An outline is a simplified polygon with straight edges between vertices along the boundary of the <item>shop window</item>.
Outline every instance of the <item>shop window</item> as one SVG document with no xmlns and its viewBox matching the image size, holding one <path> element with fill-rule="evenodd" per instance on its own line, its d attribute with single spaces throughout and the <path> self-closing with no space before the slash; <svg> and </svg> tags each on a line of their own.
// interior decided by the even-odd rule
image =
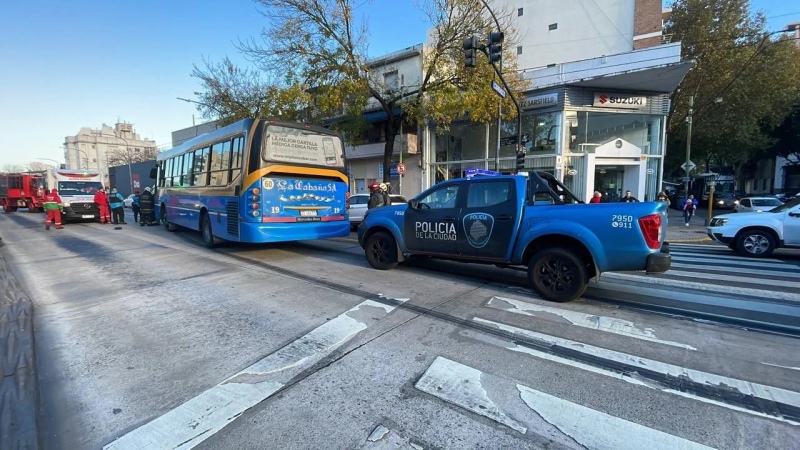
<svg viewBox="0 0 800 450">
<path fill-rule="evenodd" d="M 517 46 L 517 55 L 521 55 L 523 51 L 523 47 L 521 46 Z"/>
<path fill-rule="evenodd" d="M 521 16 L 523 16 L 523 8 L 518 8 L 518 17 Z"/>
<path fill-rule="evenodd" d="M 556 30 L 558 28 L 558 24 L 557 23 L 553 23 L 548 26 L 550 32 L 551 31 Z"/>
</svg>

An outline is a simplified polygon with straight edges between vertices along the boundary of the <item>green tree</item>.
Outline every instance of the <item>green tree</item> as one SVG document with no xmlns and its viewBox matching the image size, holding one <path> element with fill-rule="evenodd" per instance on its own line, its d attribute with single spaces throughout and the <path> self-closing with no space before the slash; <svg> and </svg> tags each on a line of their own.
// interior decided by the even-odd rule
<svg viewBox="0 0 800 450">
<path fill-rule="evenodd" d="M 265 115 L 283 112 L 283 117 L 301 118 L 311 122 L 319 122 L 324 118 L 337 118 L 333 126 L 352 138 L 364 125 L 361 116 L 365 109 L 381 109 L 387 114 L 383 132 L 385 138 L 383 179 L 388 182 L 395 140 L 400 128 L 400 105 L 409 124 L 432 119 L 440 131 L 447 129 L 452 121 L 468 115 L 472 120 L 485 123 L 497 119 L 499 103 L 504 119 L 511 119 L 517 114 L 509 96 L 501 101 L 490 85 L 496 75 L 484 56 L 479 58 L 477 68 L 464 68 L 463 40 L 471 35 L 486 36 L 489 31 L 496 31 L 496 26 L 480 0 L 424 0 L 418 6 L 431 22 L 430 42 L 423 46 L 421 79 L 406 85 L 387 84 L 382 74 L 374 70 L 375 60 L 368 57 L 368 31 L 365 23 L 356 23 L 353 0 L 257 0 L 268 23 L 259 37 L 240 43 L 240 50 L 257 65 L 258 71 L 238 69 L 228 60 L 219 65 L 207 64 L 204 70 L 195 70 L 195 76 L 202 80 L 204 91 L 196 94 L 204 104 L 198 107 L 207 117 L 237 119 L 256 112 Z M 503 72 L 514 93 L 523 92 L 529 84 L 518 75 L 515 55 L 504 51 Z M 509 25 L 511 14 L 495 10 L 506 37 L 504 49 L 513 48 L 514 34 Z M 259 74 L 269 74 L 269 81 L 263 81 Z M 286 104 L 291 105 L 288 112 L 279 110 Z M 391 66 L 382 66 L 383 73 Z"/>
<path fill-rule="evenodd" d="M 775 127 L 784 118 L 800 95 L 800 56 L 791 39 L 780 33 L 768 32 L 763 14 L 752 12 L 749 0 L 677 0 L 672 6 L 672 14 L 666 25 L 666 33 L 671 34 L 674 41 L 682 41 L 683 57 L 694 61 L 694 66 L 672 97 L 671 109 L 668 126 L 669 139 L 668 163 L 674 167 L 682 163 L 686 139 L 686 118 L 688 110 L 688 96 L 693 95 L 695 99 L 692 139 L 692 159 L 709 170 L 712 164 L 729 165 L 737 168 L 756 152 L 770 146 L 770 138 L 764 131 Z"/>
<path fill-rule="evenodd" d="M 770 149 L 770 156 L 777 156 L 785 158 L 790 164 L 795 165 L 800 164 L 800 101 L 795 104 L 794 108 L 776 128 L 771 133 L 771 137 L 775 140 Z"/>
</svg>

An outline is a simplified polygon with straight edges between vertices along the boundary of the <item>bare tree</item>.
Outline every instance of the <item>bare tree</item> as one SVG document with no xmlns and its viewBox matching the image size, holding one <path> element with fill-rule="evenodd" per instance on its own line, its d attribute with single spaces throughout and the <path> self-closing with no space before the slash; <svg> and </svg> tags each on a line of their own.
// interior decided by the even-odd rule
<svg viewBox="0 0 800 450">
<path fill-rule="evenodd" d="M 140 162 L 151 161 L 156 160 L 157 152 L 155 148 L 128 146 L 116 146 L 108 149 L 107 154 L 108 166 L 111 167 L 132 164 Z"/>
<path fill-rule="evenodd" d="M 255 71 L 239 69 L 227 59 L 220 65 L 205 64 L 205 70 L 196 69 L 192 75 L 202 80 L 204 91 L 196 94 L 201 101 L 198 109 L 208 117 L 233 121 L 244 116 L 273 115 L 314 122 L 327 118 L 337 118 L 333 126 L 342 131 L 358 131 L 363 125 L 362 114 L 367 106 L 381 110 L 387 115 L 383 131 L 385 139 L 383 180 L 389 181 L 391 160 L 402 117 L 397 112 L 400 104 L 410 123 L 433 120 L 439 130 L 446 130 L 451 122 L 469 115 L 471 120 L 485 123 L 497 119 L 498 105 L 502 105 L 502 116 L 507 119 L 516 116 L 510 97 L 501 101 L 490 86 L 496 73 L 484 57 L 476 68 L 465 68 L 463 41 L 471 35 L 484 36 L 497 28 L 481 0 L 422 0 L 417 5 L 428 17 L 432 26 L 431 41 L 423 48 L 423 65 L 420 82 L 412 85 L 387 85 L 382 73 L 376 73 L 368 54 L 368 31 L 365 23 L 355 23 L 353 0 L 256 0 L 268 22 L 260 36 L 240 43 L 239 48 L 271 79 L 263 80 Z M 515 54 L 505 51 L 503 65 L 504 75 L 514 92 L 523 92 L 529 84 L 518 76 Z M 513 48 L 514 32 L 510 26 L 510 14 L 506 11 L 496 11 L 506 38 L 505 48 Z"/>
<path fill-rule="evenodd" d="M 25 166 L 13 164 L 5 164 L 2 171 L 6 173 L 12 173 L 25 171 Z"/>
</svg>

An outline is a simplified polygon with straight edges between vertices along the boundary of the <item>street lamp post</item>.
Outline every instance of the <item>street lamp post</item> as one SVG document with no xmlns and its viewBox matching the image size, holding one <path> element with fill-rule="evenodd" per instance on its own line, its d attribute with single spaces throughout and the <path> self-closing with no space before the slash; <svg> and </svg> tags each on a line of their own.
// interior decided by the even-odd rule
<svg viewBox="0 0 800 450">
<path fill-rule="evenodd" d="M 134 190 L 132 175 L 131 160 L 130 149 L 128 141 L 122 136 L 117 136 L 125 142 L 125 151 L 128 168 L 129 173 L 130 189 L 129 194 L 133 194 Z"/>
</svg>

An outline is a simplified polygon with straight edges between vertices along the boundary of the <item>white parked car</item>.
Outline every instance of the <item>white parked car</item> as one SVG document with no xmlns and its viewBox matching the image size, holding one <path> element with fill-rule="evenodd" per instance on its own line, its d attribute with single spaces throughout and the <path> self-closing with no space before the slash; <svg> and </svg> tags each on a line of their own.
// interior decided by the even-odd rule
<svg viewBox="0 0 800 450">
<path fill-rule="evenodd" d="M 776 248 L 800 248 L 800 198 L 795 198 L 787 203 L 764 212 L 753 214 L 725 214 L 714 217 L 707 228 L 707 234 L 712 239 L 727 246 L 745 256 L 760 257 L 769 256 Z"/>
<path fill-rule="evenodd" d="M 355 194 L 350 197 L 350 201 L 349 218 L 352 229 L 356 228 L 363 220 L 364 215 L 368 208 L 368 205 L 370 194 Z M 399 204 L 406 204 L 407 202 L 406 198 L 400 195 L 390 194 L 391 201 L 392 205 Z"/>
<path fill-rule="evenodd" d="M 774 208 L 785 204 L 777 198 L 773 197 L 748 197 L 739 200 L 735 207 L 735 212 L 760 212 L 769 211 Z"/>
</svg>

